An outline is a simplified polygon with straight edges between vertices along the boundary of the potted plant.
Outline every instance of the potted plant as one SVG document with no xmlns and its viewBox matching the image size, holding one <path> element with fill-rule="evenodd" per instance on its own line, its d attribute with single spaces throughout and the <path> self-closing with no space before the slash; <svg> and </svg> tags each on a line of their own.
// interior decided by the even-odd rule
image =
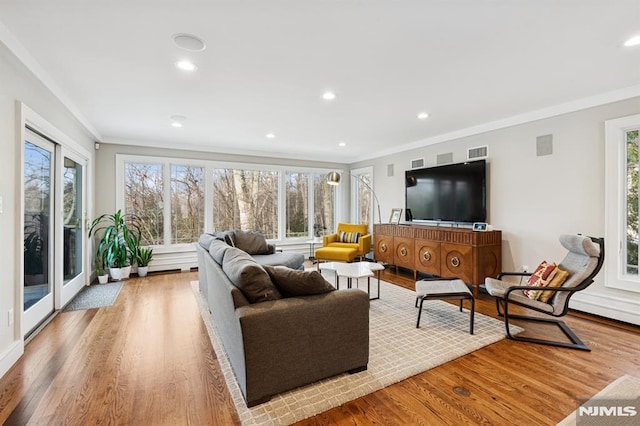
<svg viewBox="0 0 640 426">
<path fill-rule="evenodd" d="M 148 270 L 148 266 L 153 257 L 153 248 L 138 247 L 136 257 L 136 262 L 138 266 L 137 270 L 138 276 L 143 277 L 147 276 Z"/>
<path fill-rule="evenodd" d="M 94 262 L 97 278 L 98 276 L 98 281 L 100 284 L 104 284 L 108 282 L 108 275 L 104 269 L 104 265 L 103 267 L 104 261 L 102 255 L 103 254 L 98 253 Z"/>
<path fill-rule="evenodd" d="M 105 264 L 109 267 L 111 277 L 115 280 L 124 279 L 123 268 L 130 266 L 131 250 L 139 239 L 140 232 L 137 224 L 138 220 L 135 215 L 123 215 L 120 209 L 115 214 L 104 214 L 95 219 L 91 225 L 88 235 L 90 239 L 94 234 L 99 239 L 97 245 L 97 253 L 101 254 Z"/>
</svg>

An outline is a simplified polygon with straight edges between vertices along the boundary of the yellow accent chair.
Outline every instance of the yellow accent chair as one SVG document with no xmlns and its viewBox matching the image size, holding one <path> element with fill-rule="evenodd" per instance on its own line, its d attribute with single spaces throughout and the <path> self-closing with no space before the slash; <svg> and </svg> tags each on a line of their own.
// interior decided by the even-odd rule
<svg viewBox="0 0 640 426">
<path fill-rule="evenodd" d="M 353 262 L 357 258 L 363 258 L 371 249 L 371 245 L 372 237 L 368 230 L 367 224 L 359 224 L 339 223 L 336 232 L 323 237 L 323 247 L 315 250 L 315 257 L 317 260 Z"/>
</svg>

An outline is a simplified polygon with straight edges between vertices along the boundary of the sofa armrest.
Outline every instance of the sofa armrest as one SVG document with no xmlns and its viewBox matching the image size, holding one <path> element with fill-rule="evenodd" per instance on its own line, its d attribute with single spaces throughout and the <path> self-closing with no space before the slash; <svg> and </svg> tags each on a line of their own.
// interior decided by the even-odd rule
<svg viewBox="0 0 640 426">
<path fill-rule="evenodd" d="M 334 234 L 324 235 L 323 238 L 323 247 L 327 247 L 330 243 L 337 242 L 338 238 L 338 234 L 336 233 L 332 233 Z"/>
<path fill-rule="evenodd" d="M 369 353 L 369 298 L 367 293 L 357 289 L 347 289 L 314 296 L 295 297 L 259 303 L 235 310 L 241 325 L 245 353 L 247 401 L 257 400 L 285 390 L 350 370 L 367 366 Z"/>
</svg>

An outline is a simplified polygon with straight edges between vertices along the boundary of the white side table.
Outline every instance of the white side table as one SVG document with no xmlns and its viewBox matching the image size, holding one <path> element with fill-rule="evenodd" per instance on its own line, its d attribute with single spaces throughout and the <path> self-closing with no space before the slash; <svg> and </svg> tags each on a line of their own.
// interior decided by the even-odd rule
<svg viewBox="0 0 640 426">
<path fill-rule="evenodd" d="M 316 238 L 305 241 L 306 244 L 309 244 L 309 260 L 313 261 L 314 264 L 315 262 L 315 256 L 314 258 L 315 246 L 318 244 L 322 244 L 323 240 L 322 237 L 314 237 Z"/>
</svg>

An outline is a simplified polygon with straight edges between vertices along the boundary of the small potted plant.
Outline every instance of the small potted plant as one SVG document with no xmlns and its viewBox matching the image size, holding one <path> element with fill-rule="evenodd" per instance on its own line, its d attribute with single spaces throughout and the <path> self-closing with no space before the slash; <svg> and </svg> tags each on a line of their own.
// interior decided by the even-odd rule
<svg viewBox="0 0 640 426">
<path fill-rule="evenodd" d="M 149 264 L 153 257 L 153 248 L 138 247 L 136 255 L 136 262 L 138 266 L 137 269 L 138 276 L 143 277 L 147 276 Z"/>
<path fill-rule="evenodd" d="M 103 264 L 104 266 L 104 261 L 101 254 L 98 254 L 95 259 L 94 264 L 98 281 L 100 284 L 104 284 L 108 282 L 108 278 L 109 276 L 104 269 Z"/>
</svg>

